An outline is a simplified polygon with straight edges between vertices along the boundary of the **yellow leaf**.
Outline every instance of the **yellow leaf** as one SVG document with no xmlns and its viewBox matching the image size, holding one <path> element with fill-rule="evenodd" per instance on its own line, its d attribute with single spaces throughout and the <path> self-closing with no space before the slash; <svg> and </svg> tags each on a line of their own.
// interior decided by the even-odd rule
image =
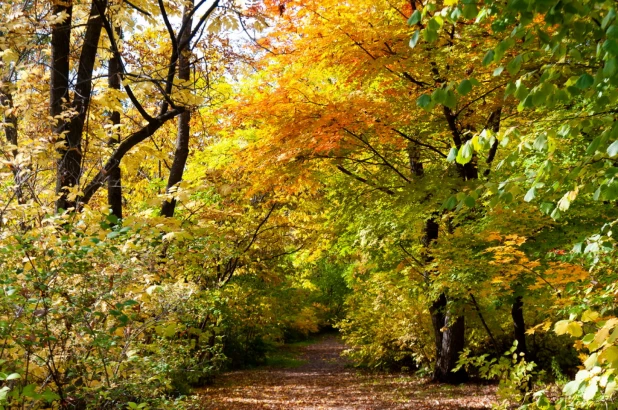
<svg viewBox="0 0 618 410">
<path fill-rule="evenodd" d="M 556 322 L 556 323 L 554 327 L 554 332 L 558 335 L 562 335 L 567 333 L 568 332 L 569 320 L 563 320 Z"/>
<path fill-rule="evenodd" d="M 585 310 L 587 311 L 583 312 L 581 320 L 583 321 L 581 322 L 592 322 L 596 320 L 599 316 L 599 313 L 594 311 L 589 310 Z"/>
<path fill-rule="evenodd" d="M 618 361 L 618 347 L 614 346 L 609 346 L 600 354 L 600 358 L 610 363 L 613 363 Z"/>
<path fill-rule="evenodd" d="M 572 322 L 567 325 L 567 332 L 572 336 L 577 337 L 581 337 L 583 334 L 582 327 L 580 323 L 578 322 Z"/>
</svg>

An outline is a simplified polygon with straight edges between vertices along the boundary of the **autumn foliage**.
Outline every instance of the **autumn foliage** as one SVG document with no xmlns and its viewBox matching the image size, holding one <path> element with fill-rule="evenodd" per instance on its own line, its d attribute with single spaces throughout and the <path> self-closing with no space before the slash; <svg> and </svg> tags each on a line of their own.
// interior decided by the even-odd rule
<svg viewBox="0 0 618 410">
<path fill-rule="evenodd" d="M 223 369 L 261 365 L 275 346 L 335 327 L 348 347 L 345 354 L 359 368 L 412 371 L 436 381 L 459 384 L 479 377 L 499 381 L 504 404 L 544 409 L 613 407 L 618 361 L 614 224 L 617 220 L 618 92 L 618 29 L 616 4 L 610 0 L 484 1 L 359 1 L 351 3 L 326 0 L 202 1 L 91 0 L 38 2 L 10 1 L 0 4 L 0 256 L 0 405 L 4 408 L 189 408 L 192 387 L 206 385 Z"/>
</svg>

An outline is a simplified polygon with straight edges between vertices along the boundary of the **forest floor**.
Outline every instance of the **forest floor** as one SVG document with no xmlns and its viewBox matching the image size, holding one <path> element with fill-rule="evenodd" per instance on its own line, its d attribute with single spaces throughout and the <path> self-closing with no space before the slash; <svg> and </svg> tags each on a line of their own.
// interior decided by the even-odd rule
<svg viewBox="0 0 618 410">
<path fill-rule="evenodd" d="M 323 335 L 312 343 L 286 346 L 263 367 L 226 373 L 218 377 L 213 385 L 199 390 L 200 409 L 235 410 L 263 409 L 336 410 L 421 409 L 486 409 L 497 403 L 494 385 L 465 384 L 460 386 L 442 385 L 429 382 L 426 378 L 400 373 L 373 373 L 360 371 L 349 366 L 348 362 L 339 355 L 346 348 L 335 335 Z"/>
</svg>

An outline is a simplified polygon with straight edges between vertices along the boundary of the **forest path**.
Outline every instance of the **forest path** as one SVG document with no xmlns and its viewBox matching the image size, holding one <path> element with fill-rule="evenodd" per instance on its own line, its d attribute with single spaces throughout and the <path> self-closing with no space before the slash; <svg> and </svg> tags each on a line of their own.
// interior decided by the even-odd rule
<svg viewBox="0 0 618 410">
<path fill-rule="evenodd" d="M 296 362 L 299 366 L 292 368 L 265 367 L 225 373 L 217 378 L 214 385 L 202 389 L 198 392 L 201 409 L 233 410 L 265 409 L 336 410 L 421 409 L 486 409 L 496 402 L 494 386 L 472 384 L 459 386 L 441 385 L 430 383 L 425 379 L 409 375 L 365 373 L 349 367 L 345 359 L 339 356 L 345 347 L 334 334 L 320 337 L 315 344 L 291 348 L 290 352 L 304 362 Z"/>
</svg>

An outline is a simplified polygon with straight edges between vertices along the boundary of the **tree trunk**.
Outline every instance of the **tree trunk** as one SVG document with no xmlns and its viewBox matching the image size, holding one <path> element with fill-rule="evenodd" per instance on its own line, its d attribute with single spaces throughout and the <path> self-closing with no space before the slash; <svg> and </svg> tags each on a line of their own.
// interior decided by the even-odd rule
<svg viewBox="0 0 618 410">
<path fill-rule="evenodd" d="M 525 335 L 525 323 L 523 313 L 523 300 L 522 296 L 516 296 L 514 302 L 512 306 L 511 314 L 513 321 L 514 327 L 515 339 L 518 343 L 517 350 L 518 353 L 524 353 L 527 357 L 527 351 Z"/>
<path fill-rule="evenodd" d="M 92 78 L 103 21 L 97 6 L 93 0 L 91 8 L 77 69 L 77 76 L 72 107 L 77 114 L 69 121 L 59 118 L 53 131 L 59 141 L 65 142 L 58 149 L 56 189 L 56 193 L 60 195 L 56 202 L 56 210 L 76 208 L 76 198 L 69 198 L 67 189 L 78 186 L 82 171 L 82 136 L 91 98 Z M 66 12 L 68 16 L 63 22 L 56 25 L 52 28 L 52 37 L 51 42 L 52 52 L 50 112 L 53 117 L 63 114 L 63 104 L 69 104 L 69 64 L 72 4 L 70 0 L 66 2 L 56 2 L 53 9 L 54 13 Z M 106 1 L 100 1 L 101 12 L 105 12 Z"/>
<path fill-rule="evenodd" d="M 54 2 L 52 12 L 55 16 L 64 12 L 67 17 L 61 22 L 52 26 L 51 37 L 51 59 L 50 82 L 50 116 L 54 118 L 53 132 L 60 142 L 63 138 L 62 134 L 66 128 L 66 120 L 60 117 L 63 111 L 63 104 L 67 102 L 69 97 L 69 61 L 72 14 L 72 6 L 70 2 Z M 66 164 L 74 163 L 67 158 L 70 151 L 67 147 L 62 147 L 58 150 L 56 193 L 62 192 L 63 188 L 71 185 L 71 172 Z M 56 202 L 56 210 L 67 209 L 68 205 L 66 195 L 62 194 Z"/>
<path fill-rule="evenodd" d="M 11 152 L 14 162 L 18 155 L 18 138 L 18 121 L 16 116 L 12 113 L 10 114 L 5 114 L 3 119 L 5 136 L 8 143 L 12 145 Z M 23 191 L 24 176 L 20 167 L 15 161 L 11 169 L 15 184 L 15 197 L 20 205 L 26 203 Z M 7 84 L 0 87 L 0 106 L 10 109 L 13 108 L 13 104 L 12 95 Z"/>
<path fill-rule="evenodd" d="M 444 327 L 445 319 L 445 312 L 447 304 L 447 300 L 445 294 L 441 293 L 437 300 L 432 303 L 430 310 L 434 332 L 436 361 L 435 360 L 434 378 L 435 380 L 436 373 L 435 371 L 441 361 L 442 349 L 442 341 L 443 337 L 442 328 Z"/>
<path fill-rule="evenodd" d="M 118 219 L 122 219 L 122 199 L 121 170 L 119 165 L 110 171 L 107 182 L 108 192 L 108 204 L 112 212 Z M 108 86 L 112 89 L 120 90 L 120 81 L 121 71 L 120 62 L 116 56 L 109 59 L 108 78 Z M 120 143 L 120 135 L 117 128 L 114 128 L 110 144 L 115 146 Z M 113 111 L 110 118 L 113 125 L 120 125 L 120 112 Z M 116 33 L 120 34 L 120 30 L 117 28 Z"/>
<path fill-rule="evenodd" d="M 190 124 L 191 114 L 188 109 L 180 114 L 178 121 L 177 136 L 174 158 L 170 169 L 170 173 L 167 184 L 166 191 L 169 194 L 173 187 L 177 185 L 182 179 L 189 153 L 190 129 Z M 180 81 L 186 81 L 190 80 L 190 59 L 191 53 L 189 44 L 190 34 L 190 30 L 185 30 L 180 40 L 179 44 L 186 44 L 186 49 L 179 51 L 179 63 L 178 68 Z M 172 198 L 163 203 L 161 211 L 161 215 L 167 217 L 172 217 L 174 213 L 176 204 L 176 200 Z M 183 13 L 183 25 L 186 24 L 188 28 L 193 24 L 189 13 L 192 8 L 192 4 L 185 6 Z"/>
<path fill-rule="evenodd" d="M 457 384 L 466 381 L 467 377 L 465 372 L 462 368 L 457 372 L 451 371 L 456 367 L 460 352 L 463 350 L 465 339 L 465 322 L 463 316 L 454 316 L 447 311 L 443 314 L 444 320 L 440 350 L 440 354 L 437 358 L 433 376 L 434 381 L 446 383 Z M 436 329 L 434 323 L 434 331 L 438 331 Z"/>
<path fill-rule="evenodd" d="M 458 360 L 459 354 L 463 349 L 465 340 L 465 324 L 463 316 L 454 316 L 447 311 L 447 298 L 445 294 L 441 293 L 438 298 L 434 301 L 430 307 L 430 312 L 434 331 L 436 354 L 436 359 L 434 369 L 433 380 L 438 382 L 449 383 L 460 383 L 466 379 L 466 375 L 463 369 L 456 373 L 451 372 L 456 366 Z M 426 221 L 422 241 L 425 252 L 424 258 L 426 262 L 430 262 L 432 258 L 428 251 L 430 244 L 439 237 L 439 225 L 433 217 Z"/>
</svg>

